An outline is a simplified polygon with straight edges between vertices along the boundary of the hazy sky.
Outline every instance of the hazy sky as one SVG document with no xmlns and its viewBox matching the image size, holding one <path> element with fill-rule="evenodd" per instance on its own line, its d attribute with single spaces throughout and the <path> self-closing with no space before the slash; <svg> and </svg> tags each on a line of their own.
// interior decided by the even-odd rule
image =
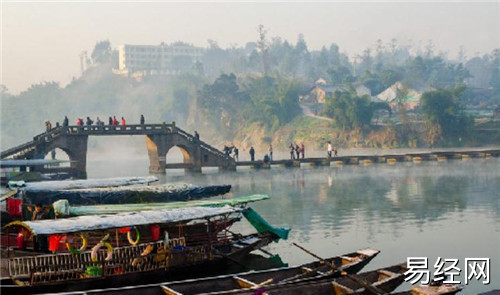
<svg viewBox="0 0 500 295">
<path fill-rule="evenodd" d="M 289 2 L 241 2 L 235 3 L 211 2 L 139 2 L 16 2 L 2 1 L 1 30 L 2 40 L 1 83 L 7 86 L 11 93 L 18 93 L 34 83 L 45 81 L 59 81 L 63 86 L 79 73 L 79 55 L 84 49 L 90 54 L 97 40 L 109 39 L 113 47 L 123 43 L 156 45 L 163 41 L 169 43 L 179 40 L 206 47 L 208 38 L 217 41 L 222 48 L 235 44 L 241 46 L 257 39 L 257 26 L 262 23 L 269 31 L 269 37 L 279 36 L 295 43 L 298 34 L 303 33 L 309 49 L 320 49 L 323 45 L 338 44 L 342 52 L 348 52 L 350 57 L 368 47 L 373 47 L 378 38 L 387 43 L 393 38 L 424 47 L 431 38 L 437 51 L 447 51 L 453 58 L 461 45 L 465 47 L 468 57 L 478 54 L 490 53 L 494 48 L 500 47 L 500 2 L 442 3 L 322 2 L 313 3 Z"/>
</svg>

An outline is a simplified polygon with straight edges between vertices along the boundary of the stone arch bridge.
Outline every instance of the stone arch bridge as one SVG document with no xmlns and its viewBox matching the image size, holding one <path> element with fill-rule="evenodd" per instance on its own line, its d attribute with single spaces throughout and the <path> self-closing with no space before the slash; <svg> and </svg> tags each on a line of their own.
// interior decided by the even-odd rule
<svg viewBox="0 0 500 295">
<path fill-rule="evenodd" d="M 31 141 L 1 152 L 0 158 L 25 159 L 42 159 L 51 151 L 58 148 L 66 152 L 70 160 L 70 168 L 54 168 L 50 169 L 35 167 L 30 167 L 44 173 L 55 169 L 62 170 L 57 172 L 69 172 L 75 177 L 86 178 L 87 144 L 89 136 L 105 136 L 144 135 L 146 139 L 146 144 L 150 162 L 149 169 L 151 173 L 165 173 L 165 169 L 174 168 L 182 168 L 192 171 L 201 172 L 202 167 L 218 167 L 222 169 L 235 170 L 236 165 L 234 160 L 222 152 L 172 124 L 158 124 L 131 125 L 119 126 L 115 125 L 95 126 L 61 126 L 36 136 Z M 166 156 L 169 150 L 176 145 L 181 150 L 183 157 L 183 163 L 166 164 Z"/>
</svg>

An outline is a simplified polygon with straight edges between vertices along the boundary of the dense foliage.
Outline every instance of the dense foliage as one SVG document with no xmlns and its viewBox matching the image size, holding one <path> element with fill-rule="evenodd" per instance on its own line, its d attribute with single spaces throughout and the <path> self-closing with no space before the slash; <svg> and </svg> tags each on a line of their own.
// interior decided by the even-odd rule
<svg viewBox="0 0 500 295">
<path fill-rule="evenodd" d="M 349 55 L 341 51 L 338 45 L 332 44 L 317 50 L 309 50 L 304 36 L 299 35 L 295 43 L 276 37 L 269 37 L 269 31 L 260 25 L 256 40 L 241 47 L 220 48 L 212 39 L 202 57 L 197 60 L 177 58 L 171 63 L 177 75 L 161 76 L 145 76 L 140 80 L 113 74 L 110 70 L 117 67 L 117 53 L 108 40 L 96 42 L 85 72 L 63 87 L 56 82 L 35 83 L 17 95 L 10 94 L 5 86 L 1 85 L 1 117 L 2 146 L 6 147 L 24 142 L 43 130 L 45 121 L 61 121 L 65 114 L 73 121 L 78 117 L 100 117 L 105 121 L 110 116 L 124 117 L 131 123 L 137 122 L 140 115 L 144 113 L 147 122 L 175 121 L 189 129 L 198 129 L 201 124 L 216 137 L 233 138 L 235 132 L 256 123 L 268 132 L 273 132 L 290 123 L 302 114 L 299 100 L 319 78 L 325 79 L 329 85 L 342 89 L 326 97 L 323 114 L 333 119 L 337 128 L 344 130 L 376 130 L 371 121 L 375 114 L 386 113 L 391 110 L 387 103 L 376 102 L 368 96 L 358 95 L 354 90 L 346 91 L 352 85 L 365 85 L 373 97 L 397 82 L 422 93 L 427 91 L 422 97 L 420 108 L 413 111 L 411 120 L 402 102 L 408 91 L 404 89 L 398 89 L 396 125 L 402 124 L 400 135 L 403 143 L 414 138 L 407 134 L 418 130 L 409 126 L 425 123 L 426 143 L 431 144 L 444 140 L 457 140 L 466 135 L 473 121 L 464 114 L 464 106 L 495 108 L 500 98 L 500 49 L 493 50 L 491 54 L 467 58 L 464 52 L 455 60 L 434 52 L 432 44 L 423 49 L 400 44 L 394 39 L 387 44 L 377 41 L 374 49 L 367 49 L 359 55 Z"/>
<path fill-rule="evenodd" d="M 464 114 L 462 105 L 459 102 L 458 98 L 464 89 L 461 88 L 450 90 L 439 90 L 427 92 L 422 95 L 421 112 L 428 125 L 428 132 L 432 133 L 432 135 L 428 136 L 430 145 L 434 143 L 435 139 L 441 136 L 447 139 L 456 140 L 461 140 L 461 137 L 465 137 L 472 124 L 472 119 Z"/>
<path fill-rule="evenodd" d="M 332 97 L 327 97 L 324 109 L 324 114 L 329 117 L 334 119 L 337 126 L 345 130 L 349 130 L 369 126 L 375 111 L 380 110 L 384 110 L 391 111 L 390 106 L 384 102 L 372 102 L 370 97 L 366 95 L 362 96 L 358 96 L 354 91 L 336 91 Z"/>
</svg>

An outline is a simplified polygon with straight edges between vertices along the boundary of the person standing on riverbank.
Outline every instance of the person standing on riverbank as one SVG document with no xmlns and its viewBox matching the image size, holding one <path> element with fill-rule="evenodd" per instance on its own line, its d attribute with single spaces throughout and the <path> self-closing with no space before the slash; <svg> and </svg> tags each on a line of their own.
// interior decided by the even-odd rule
<svg viewBox="0 0 500 295">
<path fill-rule="evenodd" d="M 249 152 L 251 159 L 252 162 L 255 161 L 255 151 L 253 147 L 252 145 Z"/>
</svg>

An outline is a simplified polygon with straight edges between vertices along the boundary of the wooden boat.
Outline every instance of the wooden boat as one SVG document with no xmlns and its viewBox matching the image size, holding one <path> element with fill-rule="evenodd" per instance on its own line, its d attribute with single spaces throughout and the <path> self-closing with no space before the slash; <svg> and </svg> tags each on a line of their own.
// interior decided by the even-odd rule
<svg viewBox="0 0 500 295">
<path fill-rule="evenodd" d="M 67 200 L 59 200 L 52 205 L 58 217 L 67 216 L 77 216 L 103 214 L 113 214 L 125 212 L 138 211 L 182 208 L 191 207 L 222 207 L 227 205 L 232 206 L 241 206 L 253 202 L 269 199 L 270 196 L 258 194 L 256 195 L 244 196 L 240 197 L 217 199 L 174 202 L 150 203 L 115 204 L 93 205 L 89 205 L 71 206 Z"/>
<path fill-rule="evenodd" d="M 29 232 L 34 240 L 38 242 L 45 238 L 49 237 L 49 250 L 62 253 L 44 254 L 36 253 L 32 256 L 14 257 L 8 260 L 8 269 L 10 278 L 21 290 L 13 286 L 7 287 L 11 290 L 25 291 L 66 289 L 70 286 L 80 288 L 96 287 L 105 284 L 125 282 L 130 283 L 138 279 L 142 281 L 155 277 L 162 276 L 163 280 L 168 277 L 169 272 L 201 265 L 231 261 L 236 262 L 253 250 L 261 248 L 280 238 L 270 231 L 264 233 L 245 236 L 229 233 L 224 223 L 242 214 L 246 209 L 226 206 L 221 208 L 198 207 L 167 210 L 132 212 L 109 215 L 85 216 L 64 219 L 15 222 L 6 225 L 4 229 L 21 229 L 21 233 Z M 187 225 L 210 232 L 206 236 L 197 238 L 185 234 L 184 227 Z M 149 239 L 140 241 L 140 231 L 154 225 L 156 234 L 152 230 Z M 119 232 L 124 229 L 129 231 L 126 234 L 129 244 L 123 242 L 124 233 Z M 82 239 L 82 246 L 76 245 L 77 237 Z M 61 251 L 61 243 L 69 249 Z M 89 244 L 92 251 L 86 250 Z M 220 226 L 225 230 L 219 231 Z"/>
<path fill-rule="evenodd" d="M 61 199 L 66 199 L 72 204 L 79 205 L 112 204 L 145 203 L 154 202 L 185 201 L 227 194 L 231 190 L 231 185 L 221 185 L 201 186 L 189 184 L 163 184 L 165 185 L 144 186 L 146 185 L 134 186 L 102 187 L 82 188 L 60 189 L 42 189 L 30 187 L 19 188 L 22 193 L 23 202 L 29 204 L 34 204 L 49 205 Z"/>
<path fill-rule="evenodd" d="M 263 294 L 311 295 L 332 294 L 386 294 L 391 292 L 404 282 L 404 273 L 407 269 L 405 263 L 400 264 L 354 275 L 347 275 L 332 279 L 326 279 L 322 280 L 283 284 L 267 285 L 267 282 L 251 282 L 245 289 L 217 292 L 180 293 L 169 293 L 168 287 L 163 287 L 165 294 L 187 295 L 188 294 L 246 294 L 250 295 Z"/>
<path fill-rule="evenodd" d="M 412 287 L 411 290 L 407 291 L 391 293 L 393 295 L 452 295 L 457 293 L 463 290 L 463 286 L 459 284 L 443 284 L 439 286 L 421 285 Z"/>
<path fill-rule="evenodd" d="M 272 284 L 289 283 L 295 283 L 318 280 L 330 277 L 339 277 L 343 271 L 350 274 L 358 272 L 376 256 L 380 251 L 367 248 L 350 253 L 330 258 L 322 262 L 316 261 L 298 266 L 277 268 L 259 271 L 253 271 L 242 273 L 174 282 L 106 289 L 85 291 L 86 294 L 112 295 L 145 294 L 164 294 L 163 290 L 168 290 L 167 294 L 196 294 L 200 292 L 208 293 L 215 292 L 229 292 L 234 291 L 254 283 L 251 282 L 263 282 L 272 280 Z M 327 266 L 327 262 L 339 266 L 334 270 Z"/>
<path fill-rule="evenodd" d="M 34 167 L 42 167 L 58 166 L 62 163 L 69 162 L 64 160 L 33 159 L 0 159 L 0 183 L 2 186 L 7 184 L 11 181 L 33 182 L 59 180 L 71 177 L 69 173 L 60 172 L 58 173 L 44 173 L 36 171 L 29 171 Z"/>
<path fill-rule="evenodd" d="M 6 223 L 12 220 L 30 220 L 32 216 L 30 210 L 36 205 L 42 205 L 47 212 L 47 215 L 53 218 L 59 213 L 71 214 L 69 204 L 77 205 L 72 215 L 93 214 L 105 214 L 136 210 L 146 210 L 159 207 L 167 208 L 166 202 L 173 202 L 186 201 L 223 195 L 230 191 L 231 185 L 200 186 L 189 184 L 170 184 L 151 186 L 142 185 L 101 187 L 103 185 L 128 185 L 140 183 L 145 184 L 158 179 L 145 177 L 146 178 L 121 178 L 105 180 L 69 181 L 60 181 L 52 184 L 42 183 L 31 183 L 15 188 L 17 193 L 3 196 L 1 201 L 5 203 L 6 210 L 2 222 Z M 86 207 L 81 205 L 92 205 L 96 207 Z M 117 205 L 115 206 L 99 206 L 97 205 Z M 81 188 L 87 186 L 90 188 Z"/>
<path fill-rule="evenodd" d="M 151 176 L 145 177 L 124 177 L 97 179 L 77 180 L 51 181 L 39 181 L 35 182 L 15 181 L 9 181 L 8 185 L 12 192 L 2 196 L 0 200 L 0 206 L 2 215 L 1 222 L 7 223 L 13 220 L 29 220 L 31 215 L 26 210 L 28 205 L 40 204 L 50 208 L 53 202 L 62 197 L 61 193 L 72 189 L 110 187 L 137 185 L 147 185 L 158 180 L 158 178 Z M 46 160 L 21 160 L 24 161 L 48 161 Z M 60 194 L 55 192 L 60 190 Z M 9 207 L 13 208 L 9 210 Z M 16 208 L 21 207 L 21 209 Z"/>
<path fill-rule="evenodd" d="M 121 177 L 107 178 L 95 179 L 73 180 L 52 181 L 38 182 L 10 181 L 8 184 L 10 189 L 19 188 L 23 188 L 30 191 L 44 191 L 59 190 L 78 189 L 89 188 L 112 187 L 125 186 L 141 184 L 147 184 L 158 181 L 158 177 L 150 176 L 144 177 Z"/>
</svg>

